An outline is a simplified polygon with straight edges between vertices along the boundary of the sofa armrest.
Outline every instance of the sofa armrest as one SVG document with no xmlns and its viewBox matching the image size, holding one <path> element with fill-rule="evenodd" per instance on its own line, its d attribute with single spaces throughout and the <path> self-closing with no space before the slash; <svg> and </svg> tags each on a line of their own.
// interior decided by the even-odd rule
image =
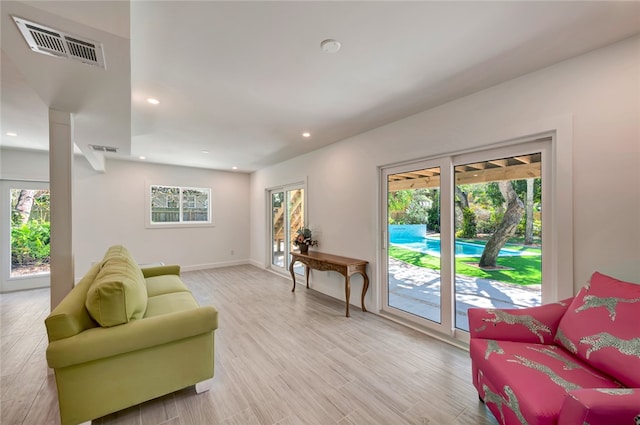
<svg viewBox="0 0 640 425">
<path fill-rule="evenodd" d="M 128 323 L 112 327 L 101 327 L 89 329 L 71 337 L 51 342 L 48 346 L 46 353 L 48 365 L 53 368 L 60 368 L 110 357 L 160 345 L 214 331 L 218 326 L 217 319 L 219 314 L 213 306 L 206 306 L 132 321 Z"/>
<path fill-rule="evenodd" d="M 468 313 L 470 334 L 471 338 L 475 338 L 549 344 L 552 344 L 560 320 L 569 306 L 571 299 L 567 299 L 556 303 L 547 304 L 540 306 L 518 309 L 501 309 L 469 308 Z"/>
<path fill-rule="evenodd" d="M 572 391 L 565 396 L 558 419 L 558 425 L 588 424 L 593 425 L 627 424 L 632 425 L 640 423 L 640 388 L 623 388 L 619 389 L 582 389 Z"/>
<path fill-rule="evenodd" d="M 144 278 L 148 278 L 151 277 L 171 274 L 176 275 L 180 275 L 180 265 L 165 265 L 163 266 L 145 267 L 141 268 Z"/>
</svg>

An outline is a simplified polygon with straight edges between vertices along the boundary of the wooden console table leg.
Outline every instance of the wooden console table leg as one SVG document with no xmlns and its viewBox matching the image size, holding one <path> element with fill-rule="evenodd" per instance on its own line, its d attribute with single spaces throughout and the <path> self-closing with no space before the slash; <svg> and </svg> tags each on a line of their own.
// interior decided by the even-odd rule
<svg viewBox="0 0 640 425">
<path fill-rule="evenodd" d="M 309 266 L 305 264 L 305 270 L 306 284 L 307 290 L 309 287 L 309 280 L 310 268 Z"/>
<path fill-rule="evenodd" d="M 363 277 L 363 287 L 361 297 L 361 307 L 363 312 L 367 312 L 367 311 L 365 307 L 365 296 L 369 286 L 369 281 L 368 277 L 365 273 L 361 273 Z"/>
<path fill-rule="evenodd" d="M 350 297 L 350 279 L 349 275 L 345 275 L 345 290 L 346 310 L 346 317 L 350 317 L 349 311 Z"/>
<path fill-rule="evenodd" d="M 294 271 L 294 265 L 295 261 L 292 261 L 290 265 L 289 269 L 292 279 L 293 282 L 293 286 L 291 292 L 295 292 L 296 283 Z"/>
</svg>

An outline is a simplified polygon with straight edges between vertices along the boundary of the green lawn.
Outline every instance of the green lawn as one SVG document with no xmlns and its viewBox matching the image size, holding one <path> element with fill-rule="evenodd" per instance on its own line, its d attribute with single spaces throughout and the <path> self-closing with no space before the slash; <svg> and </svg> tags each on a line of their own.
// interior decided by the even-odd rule
<svg viewBox="0 0 640 425">
<path fill-rule="evenodd" d="M 455 265 L 457 274 L 465 276 L 484 278 L 522 285 L 541 284 L 541 255 L 536 256 L 508 257 L 498 257 L 497 265 L 511 268 L 514 270 L 498 270 L 492 271 L 482 270 L 477 267 L 468 265 L 467 263 L 477 263 L 480 258 L 468 257 L 456 257 Z M 389 255 L 394 258 L 412 265 L 438 270 L 440 269 L 440 258 L 414 251 L 389 245 Z M 540 248 L 509 244 L 504 247 L 513 250 L 541 253 Z"/>
</svg>

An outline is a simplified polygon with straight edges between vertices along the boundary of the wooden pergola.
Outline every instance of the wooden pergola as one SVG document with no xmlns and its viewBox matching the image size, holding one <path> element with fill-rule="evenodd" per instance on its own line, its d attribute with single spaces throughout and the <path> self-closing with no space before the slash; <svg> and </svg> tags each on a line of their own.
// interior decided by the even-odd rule
<svg viewBox="0 0 640 425">
<path fill-rule="evenodd" d="M 517 156 L 501 159 L 455 166 L 455 185 L 481 183 L 536 178 L 541 176 L 541 152 L 529 155 Z M 405 173 L 393 174 L 388 177 L 388 192 L 394 192 L 402 190 L 440 187 L 440 167 L 423 169 Z"/>
</svg>

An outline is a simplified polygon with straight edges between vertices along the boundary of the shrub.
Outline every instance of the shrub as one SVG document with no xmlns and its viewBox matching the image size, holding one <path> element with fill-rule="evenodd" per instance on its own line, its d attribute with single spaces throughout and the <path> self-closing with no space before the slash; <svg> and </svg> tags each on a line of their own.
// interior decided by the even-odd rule
<svg viewBox="0 0 640 425">
<path fill-rule="evenodd" d="M 406 211 L 406 224 L 425 224 L 427 221 L 428 209 L 423 205 L 417 202 L 412 202 L 409 206 Z"/>
<path fill-rule="evenodd" d="M 538 220 L 534 219 L 533 224 L 533 236 L 536 237 L 541 237 L 542 225 L 541 220 Z M 524 215 L 521 221 L 518 225 L 516 232 L 516 234 L 521 236 L 525 235 L 526 222 L 526 218 Z"/>
<path fill-rule="evenodd" d="M 477 235 L 476 221 L 476 217 L 474 211 L 470 208 L 467 207 L 462 209 L 463 216 L 462 229 L 458 232 L 457 232 L 456 236 L 462 238 L 475 238 Z"/>
<path fill-rule="evenodd" d="M 428 208 L 427 213 L 426 222 L 427 220 L 427 227 L 428 231 L 438 233 L 440 232 L 440 202 L 439 196 L 435 196 L 432 204 L 430 208 Z"/>
<path fill-rule="evenodd" d="M 36 220 L 31 220 L 26 223 L 11 229 L 11 250 L 12 264 L 17 265 L 37 264 L 48 263 L 50 256 L 50 223 Z"/>
</svg>

